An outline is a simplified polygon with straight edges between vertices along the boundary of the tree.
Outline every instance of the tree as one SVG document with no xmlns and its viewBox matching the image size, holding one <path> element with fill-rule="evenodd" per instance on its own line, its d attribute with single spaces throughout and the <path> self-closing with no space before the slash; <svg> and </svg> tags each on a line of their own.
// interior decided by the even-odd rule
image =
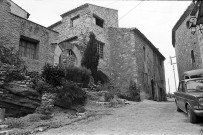
<svg viewBox="0 0 203 135">
<path fill-rule="evenodd" d="M 84 51 L 84 55 L 82 59 L 81 64 L 83 67 L 87 67 L 86 68 L 91 70 L 92 75 L 94 79 L 94 81 L 96 84 L 98 80 L 97 79 L 97 72 L 99 61 L 99 55 L 97 51 L 97 41 L 93 32 L 91 32 L 89 36 L 89 38 L 90 38 L 88 43 L 87 46 L 86 50 Z"/>
</svg>

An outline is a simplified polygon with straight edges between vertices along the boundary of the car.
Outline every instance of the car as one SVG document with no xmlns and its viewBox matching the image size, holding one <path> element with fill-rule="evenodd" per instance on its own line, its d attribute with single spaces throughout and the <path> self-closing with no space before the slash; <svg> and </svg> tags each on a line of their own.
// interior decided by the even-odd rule
<svg viewBox="0 0 203 135">
<path fill-rule="evenodd" d="M 194 78 L 190 79 L 185 79 L 181 81 L 180 82 L 178 87 L 178 91 L 176 92 L 174 92 L 175 98 L 175 102 L 177 107 L 177 111 L 182 111 L 186 113 L 187 113 L 188 118 L 191 123 L 195 123 L 198 122 L 199 117 L 203 117 L 203 78 Z"/>
<path fill-rule="evenodd" d="M 182 80 L 195 78 L 199 78 L 203 77 L 203 69 L 195 69 L 197 70 L 192 70 L 184 72 L 182 76 Z"/>
</svg>

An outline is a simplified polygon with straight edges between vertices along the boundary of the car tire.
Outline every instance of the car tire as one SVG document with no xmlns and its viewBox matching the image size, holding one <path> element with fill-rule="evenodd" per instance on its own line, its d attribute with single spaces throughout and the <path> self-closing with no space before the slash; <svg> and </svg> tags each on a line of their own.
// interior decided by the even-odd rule
<svg viewBox="0 0 203 135">
<path fill-rule="evenodd" d="M 187 112 L 188 118 L 191 123 L 197 123 L 198 122 L 198 118 L 192 110 L 190 106 L 188 104 L 187 106 Z"/>
<path fill-rule="evenodd" d="M 178 106 L 176 101 L 175 100 L 176 106 L 177 110 L 176 108 L 177 112 L 182 112 L 182 111 Z"/>
</svg>

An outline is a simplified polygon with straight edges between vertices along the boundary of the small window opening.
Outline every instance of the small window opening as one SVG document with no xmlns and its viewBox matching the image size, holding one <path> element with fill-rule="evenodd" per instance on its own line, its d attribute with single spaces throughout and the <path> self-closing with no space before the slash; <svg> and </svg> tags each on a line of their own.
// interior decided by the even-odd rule
<svg viewBox="0 0 203 135">
<path fill-rule="evenodd" d="M 195 63 L 195 59 L 194 52 L 192 49 L 191 54 L 191 59 L 192 63 Z"/>
<path fill-rule="evenodd" d="M 95 15 L 92 16 L 96 19 L 95 20 L 96 25 L 97 25 L 103 28 L 104 22 L 104 20 L 99 17 Z"/>
<path fill-rule="evenodd" d="M 145 47 L 143 47 L 144 57 L 144 61 L 146 61 L 146 51 Z"/>
<path fill-rule="evenodd" d="M 81 16 L 78 15 L 72 18 L 71 19 L 71 27 L 74 27 L 80 23 L 79 21 L 79 17 Z"/>
</svg>

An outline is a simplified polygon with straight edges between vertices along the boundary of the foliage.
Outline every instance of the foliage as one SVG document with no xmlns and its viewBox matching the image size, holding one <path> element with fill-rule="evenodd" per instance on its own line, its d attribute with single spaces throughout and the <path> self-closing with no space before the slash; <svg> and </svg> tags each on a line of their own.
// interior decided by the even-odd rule
<svg viewBox="0 0 203 135">
<path fill-rule="evenodd" d="M 44 68 L 43 66 L 42 76 L 46 82 L 55 87 L 62 85 L 62 81 L 65 76 L 65 72 L 64 68 L 59 65 L 58 66 L 54 66 L 49 64 L 45 64 Z"/>
<path fill-rule="evenodd" d="M 1 63 L 12 65 L 17 67 L 23 70 L 25 67 L 25 63 L 22 59 L 19 53 L 19 52 L 14 50 L 14 47 L 5 47 L 2 45 L 0 45 L 0 59 Z"/>
<path fill-rule="evenodd" d="M 0 76 L 3 80 L 3 83 L 6 84 L 12 81 L 20 81 L 25 79 L 25 75 L 26 69 L 25 63 L 21 58 L 18 52 L 14 50 L 14 47 L 5 47 L 2 45 L 0 45 L 0 66 L 2 73 L 1 71 Z"/>
<path fill-rule="evenodd" d="M 82 66 L 88 68 L 86 69 L 90 69 L 95 82 L 96 84 L 97 82 L 97 69 L 99 62 L 99 55 L 97 51 L 97 41 L 95 37 L 94 33 L 90 33 L 89 39 L 90 37 L 90 39 L 87 45 L 87 47 L 84 53 L 84 55 L 82 59 L 81 64 Z"/>
<path fill-rule="evenodd" d="M 64 83 L 63 81 L 63 87 L 62 87 L 58 90 L 56 103 L 60 105 L 65 106 L 68 108 L 74 105 L 84 105 L 86 102 L 86 97 L 87 99 L 86 92 L 83 91 L 81 87 L 80 87 L 76 84 L 72 82 L 65 81 Z"/>
<path fill-rule="evenodd" d="M 34 85 L 34 89 L 38 91 L 36 92 L 39 92 L 41 95 L 46 92 L 53 93 L 57 92 L 57 87 L 52 87 L 54 86 L 50 84 L 45 81 L 44 81 L 41 79 L 37 80 L 37 81 Z"/>
<path fill-rule="evenodd" d="M 76 83 L 80 83 L 84 86 L 82 87 L 87 87 L 89 83 L 90 79 L 90 71 L 85 68 L 71 67 L 66 67 L 65 72 L 65 78 L 67 81 L 71 81 Z"/>
<path fill-rule="evenodd" d="M 125 99 L 129 100 L 130 101 L 141 101 L 140 96 L 140 88 L 136 86 L 138 85 L 134 82 L 132 81 L 131 80 L 129 88 L 127 92 L 128 93 L 122 94 L 120 94 L 119 97 Z"/>
<path fill-rule="evenodd" d="M 21 81 L 26 79 L 24 74 L 20 72 L 17 70 L 8 70 L 5 77 L 4 83 L 6 83 L 14 81 Z"/>
</svg>

